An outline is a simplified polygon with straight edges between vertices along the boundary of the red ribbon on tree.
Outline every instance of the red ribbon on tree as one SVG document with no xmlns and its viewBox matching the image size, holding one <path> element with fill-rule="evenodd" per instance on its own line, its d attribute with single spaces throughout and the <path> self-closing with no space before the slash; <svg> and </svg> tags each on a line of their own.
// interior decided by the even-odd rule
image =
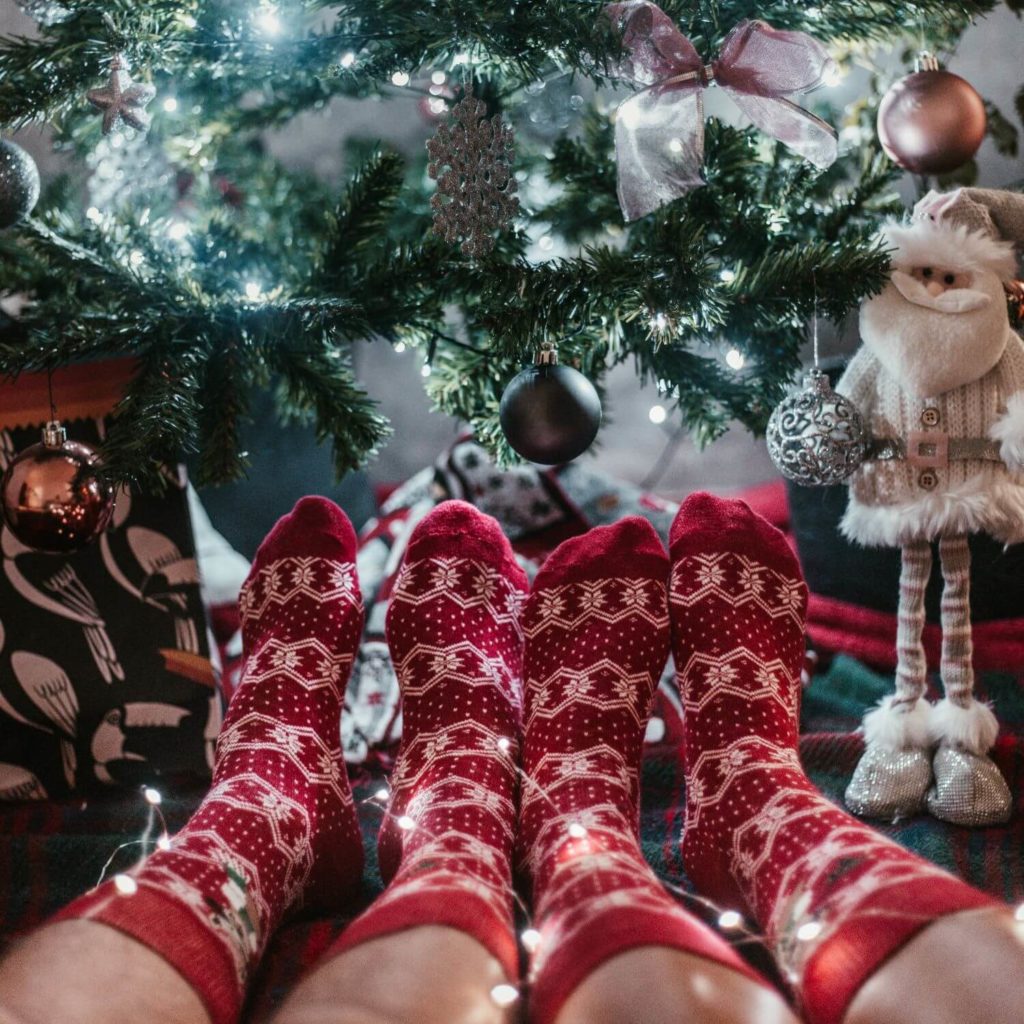
<svg viewBox="0 0 1024 1024">
<path fill-rule="evenodd" d="M 704 125 L 703 90 L 714 83 L 724 88 L 746 117 L 757 127 L 820 168 L 828 167 L 837 157 L 837 137 L 833 127 L 787 98 L 820 87 L 834 63 L 823 45 L 804 32 L 776 30 L 762 21 L 742 21 L 727 35 L 718 58 L 705 65 L 692 43 L 656 4 L 643 0 L 609 4 L 604 12 L 621 32 L 626 57 L 610 70 L 611 75 L 642 87 L 619 106 L 616 122 L 616 150 L 619 202 L 626 220 L 632 222 L 703 183 Z"/>
</svg>

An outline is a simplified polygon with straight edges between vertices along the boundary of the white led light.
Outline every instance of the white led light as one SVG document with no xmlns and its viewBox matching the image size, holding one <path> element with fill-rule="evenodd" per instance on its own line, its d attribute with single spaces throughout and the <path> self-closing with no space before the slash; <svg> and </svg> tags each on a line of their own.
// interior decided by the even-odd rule
<svg viewBox="0 0 1024 1024">
<path fill-rule="evenodd" d="M 250 281 L 246 283 L 244 287 L 246 297 L 251 300 L 255 300 L 258 299 L 262 291 L 261 287 L 258 283 Z"/>
<path fill-rule="evenodd" d="M 445 82 L 447 77 L 444 71 L 436 70 L 431 74 L 431 80 L 434 85 L 443 85 Z"/>
<path fill-rule="evenodd" d="M 134 267 L 140 266 L 144 261 L 144 254 L 139 250 L 132 250 L 129 255 L 129 263 Z"/>
<path fill-rule="evenodd" d="M 740 913 L 734 910 L 728 910 L 721 913 L 718 919 L 718 924 L 722 929 L 729 930 L 739 927 L 742 923 L 742 917 Z"/>
<path fill-rule="evenodd" d="M 159 791 L 151 787 L 145 787 L 143 790 L 144 799 L 151 805 L 160 805 L 162 802 L 162 796 Z"/>
<path fill-rule="evenodd" d="M 736 278 L 736 273 L 730 269 L 726 268 L 721 270 L 719 277 L 723 283 L 732 283 Z"/>
<path fill-rule="evenodd" d="M 672 138 L 667 145 L 670 151 L 677 154 L 682 152 L 684 147 L 682 141 L 677 138 Z"/>
<path fill-rule="evenodd" d="M 163 102 L 163 108 L 165 112 L 172 113 L 178 109 L 178 102 L 175 96 L 169 96 Z"/>
<path fill-rule="evenodd" d="M 137 884 L 133 878 L 125 874 L 116 874 L 113 879 L 113 883 L 116 890 L 122 895 L 132 895 L 136 893 L 138 889 Z"/>
<path fill-rule="evenodd" d="M 352 67 L 356 60 L 356 56 L 354 52 L 348 50 L 342 57 L 340 61 L 341 67 L 347 69 Z"/>
<path fill-rule="evenodd" d="M 663 405 L 655 404 L 650 409 L 648 414 L 651 422 L 655 424 L 660 424 L 664 423 L 667 417 L 667 412 Z"/>
<path fill-rule="evenodd" d="M 410 77 L 408 73 L 404 71 L 397 71 L 392 74 L 391 79 L 392 84 L 399 87 L 404 87 L 408 85 L 410 80 Z"/>
<path fill-rule="evenodd" d="M 94 206 L 90 206 L 86 212 L 86 216 L 88 220 L 95 224 L 99 223 L 103 220 L 103 216 L 100 210 Z"/>
<path fill-rule="evenodd" d="M 511 748 L 511 740 L 506 737 L 501 737 L 497 742 L 497 747 L 503 752 L 508 752 Z"/>
<path fill-rule="evenodd" d="M 1015 913 L 1015 919 L 1020 922 L 1024 922 L 1024 902 L 1016 908 Z"/>
<path fill-rule="evenodd" d="M 383 802 L 388 800 L 390 796 L 389 790 L 385 787 L 382 787 L 374 793 L 374 798 Z"/>
<path fill-rule="evenodd" d="M 651 323 L 652 329 L 660 331 L 665 329 L 668 325 L 668 319 L 663 312 L 659 312 L 651 317 Z"/>
<path fill-rule="evenodd" d="M 458 53 L 453 58 L 452 62 L 453 66 L 458 66 L 468 64 L 470 60 L 468 53 Z"/>
<path fill-rule="evenodd" d="M 255 21 L 259 28 L 267 35 L 277 35 L 282 30 L 282 23 L 278 14 L 277 7 L 271 3 L 264 3 L 255 16 Z"/>
<path fill-rule="evenodd" d="M 400 828 L 406 831 L 412 830 L 415 826 L 415 823 L 413 819 L 407 815 L 403 815 L 397 819 L 397 823 Z"/>
<path fill-rule="evenodd" d="M 157 839 L 156 844 L 157 848 L 162 851 L 166 851 L 171 849 L 171 841 L 168 835 L 164 834 Z"/>
<path fill-rule="evenodd" d="M 574 822 L 568 826 L 568 832 L 571 837 L 577 839 L 583 838 L 587 835 L 587 831 L 585 827 L 578 823 Z"/>
<path fill-rule="evenodd" d="M 498 1006 L 503 1008 L 510 1006 L 517 1001 L 519 995 L 518 991 L 514 986 L 507 984 L 500 984 L 491 989 L 490 995 L 493 1002 Z"/>
<path fill-rule="evenodd" d="M 429 363 L 422 365 L 421 372 L 421 376 L 425 378 L 431 376 L 432 369 Z"/>
<path fill-rule="evenodd" d="M 184 239 L 188 236 L 190 229 L 188 224 L 184 221 L 174 220 L 169 223 L 167 230 L 167 235 L 171 240 L 180 241 Z"/>
<path fill-rule="evenodd" d="M 551 249 L 554 244 L 554 240 L 550 234 L 545 234 L 539 239 L 538 244 L 541 249 L 546 251 Z"/>
<path fill-rule="evenodd" d="M 819 936 L 823 929 L 822 923 L 815 921 L 809 921 L 798 928 L 796 932 L 796 937 L 799 941 L 806 942 L 812 941 Z"/>
<path fill-rule="evenodd" d="M 399 354 L 406 352 L 406 346 L 404 342 L 399 342 L 394 345 L 394 351 Z"/>
<path fill-rule="evenodd" d="M 437 97 L 432 97 L 428 102 L 428 107 L 431 113 L 438 114 L 442 113 L 446 110 L 448 105 L 445 99 Z"/>
<path fill-rule="evenodd" d="M 745 357 L 742 352 L 735 348 L 730 348 L 725 355 L 725 361 L 730 368 L 737 371 L 742 369 L 746 362 Z"/>
<path fill-rule="evenodd" d="M 540 932 L 532 927 L 523 931 L 520 937 L 523 947 L 527 952 L 532 953 L 539 947 L 542 937 Z"/>
<path fill-rule="evenodd" d="M 197 24 L 195 17 L 190 14 L 183 13 L 178 15 L 178 19 L 183 26 L 188 29 L 194 29 Z"/>
</svg>

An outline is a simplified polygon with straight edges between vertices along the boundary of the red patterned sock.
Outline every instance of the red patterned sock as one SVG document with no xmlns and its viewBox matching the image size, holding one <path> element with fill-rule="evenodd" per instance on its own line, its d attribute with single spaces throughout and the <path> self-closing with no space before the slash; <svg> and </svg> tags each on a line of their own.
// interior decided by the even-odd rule
<svg viewBox="0 0 1024 1024">
<path fill-rule="evenodd" d="M 219 737 L 211 790 L 184 829 L 133 872 L 118 876 L 67 906 L 54 920 L 82 918 L 104 923 L 140 941 L 175 967 L 203 1000 L 214 1024 L 237 1020 L 249 975 L 277 924 L 289 909 L 300 904 L 336 905 L 360 883 L 363 864 L 362 843 L 341 752 L 339 723 L 343 693 L 361 631 L 363 615 L 354 562 L 356 537 L 344 513 L 324 498 L 304 498 L 278 523 L 261 547 L 241 595 L 245 663 Z"/>
<path fill-rule="evenodd" d="M 645 861 L 638 842 L 639 774 L 643 737 L 653 694 L 668 654 L 669 634 L 666 583 L 668 561 L 659 538 L 646 519 L 631 517 L 563 543 L 545 563 L 535 582 L 524 613 L 526 702 L 522 797 L 518 846 L 520 859 L 532 881 L 535 922 L 541 936 L 531 966 L 531 1019 L 539 1024 L 551 1024 L 571 992 L 600 964 L 637 946 L 667 946 L 715 960 L 759 980 L 722 939 L 684 910 L 666 892 Z"/>
<path fill-rule="evenodd" d="M 781 969 L 792 984 L 810 1024 L 838 1024 L 862 983 L 892 954 L 937 916 L 992 904 L 987 897 L 847 815 L 815 789 L 801 768 L 798 752 L 800 680 L 803 665 L 806 592 L 797 561 L 783 535 L 741 503 L 698 494 L 686 500 L 672 528 L 670 602 L 674 651 L 684 709 L 687 798 L 683 850 L 687 874 L 708 897 L 731 904 L 745 903 L 765 931 Z"/>
<path fill-rule="evenodd" d="M 437 507 L 414 529 L 387 613 L 387 636 L 402 694 L 403 736 L 392 779 L 392 798 L 378 844 L 382 876 L 390 883 L 385 892 L 342 936 L 327 955 L 335 955 L 371 939 L 420 925 L 446 925 L 473 936 L 501 963 L 510 979 L 517 975 L 518 957 L 513 927 L 511 864 L 520 729 L 522 642 L 520 607 L 528 583 L 497 523 L 462 501 L 448 501 Z"/>
</svg>

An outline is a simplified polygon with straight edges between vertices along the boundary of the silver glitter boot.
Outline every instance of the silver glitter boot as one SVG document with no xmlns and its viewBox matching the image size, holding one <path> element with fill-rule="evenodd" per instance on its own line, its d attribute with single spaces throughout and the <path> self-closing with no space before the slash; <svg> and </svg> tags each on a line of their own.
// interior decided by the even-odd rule
<svg viewBox="0 0 1024 1024">
<path fill-rule="evenodd" d="M 865 716 L 864 725 L 866 747 L 845 793 L 846 806 L 856 815 L 892 821 L 911 816 L 922 810 L 932 777 L 931 745 L 929 728 L 930 706 L 923 698 L 910 706 L 889 696 L 879 706 Z"/>
<path fill-rule="evenodd" d="M 932 815 L 947 822 L 963 826 L 985 826 L 1005 823 L 1012 813 L 1012 799 L 1007 783 L 992 760 L 984 754 L 977 754 L 957 746 L 943 743 L 936 751 L 933 763 L 935 783 L 927 796 L 927 807 Z"/>
</svg>

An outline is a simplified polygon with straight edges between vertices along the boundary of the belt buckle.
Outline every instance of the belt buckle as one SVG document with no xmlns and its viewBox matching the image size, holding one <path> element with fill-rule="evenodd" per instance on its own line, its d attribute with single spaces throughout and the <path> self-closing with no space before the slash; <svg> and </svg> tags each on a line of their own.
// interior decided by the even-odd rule
<svg viewBox="0 0 1024 1024">
<path fill-rule="evenodd" d="M 912 432 L 908 435 L 906 458 L 907 462 L 916 468 L 946 468 L 949 463 L 949 435 L 945 431 L 932 431 Z"/>
</svg>

